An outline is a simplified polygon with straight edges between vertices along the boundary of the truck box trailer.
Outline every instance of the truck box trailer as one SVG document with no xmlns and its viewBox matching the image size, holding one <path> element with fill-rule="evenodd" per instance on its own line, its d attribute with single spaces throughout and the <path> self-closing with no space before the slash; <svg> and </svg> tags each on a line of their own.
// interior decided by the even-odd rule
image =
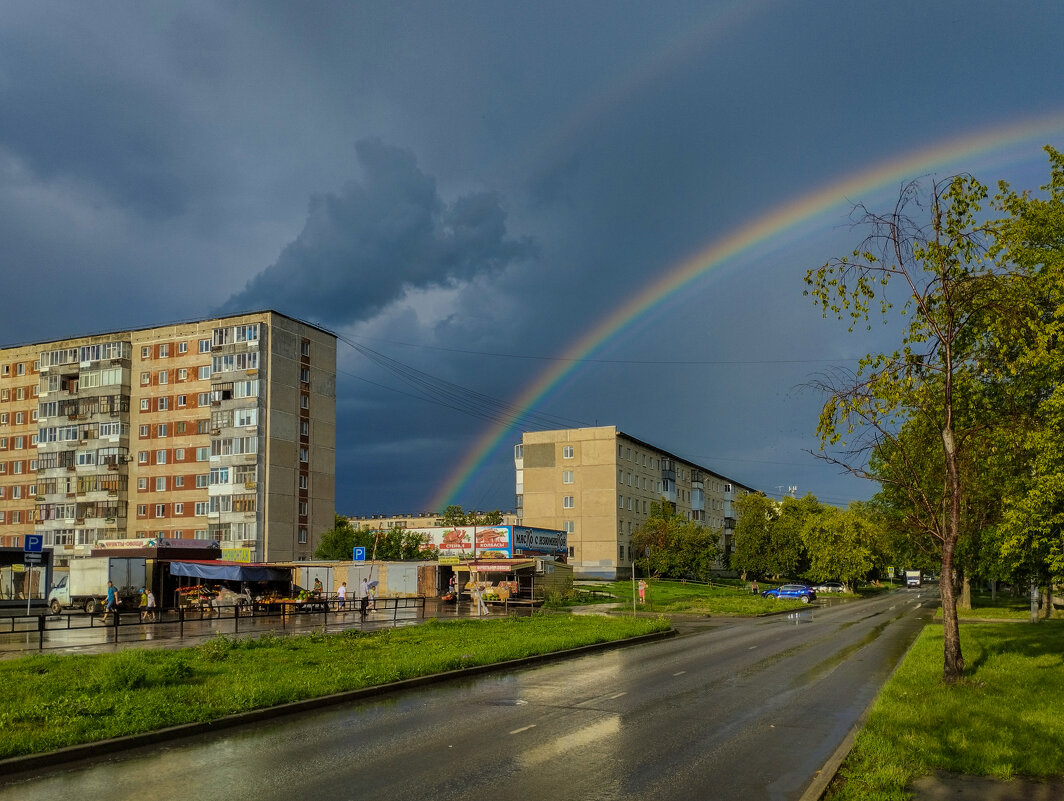
<svg viewBox="0 0 1064 801">
<path fill-rule="evenodd" d="M 48 596 L 48 604 L 53 614 L 59 614 L 63 608 L 81 606 L 90 615 L 106 600 L 108 580 L 117 588 L 121 603 L 137 607 L 140 590 L 146 583 L 146 558 L 128 557 L 88 557 L 71 559 L 68 574 L 59 580 Z"/>
</svg>

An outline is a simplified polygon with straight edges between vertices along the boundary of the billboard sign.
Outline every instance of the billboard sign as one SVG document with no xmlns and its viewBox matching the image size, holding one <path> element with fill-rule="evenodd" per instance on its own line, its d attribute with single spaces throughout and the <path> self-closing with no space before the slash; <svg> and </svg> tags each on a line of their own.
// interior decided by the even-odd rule
<svg viewBox="0 0 1064 801">
<path fill-rule="evenodd" d="M 469 558 L 475 555 L 479 558 L 513 558 L 528 554 L 565 555 L 567 551 L 567 537 L 564 531 L 517 526 L 499 525 L 493 526 L 432 527 L 409 529 L 422 536 L 422 549 L 427 550 L 437 549 L 441 557 L 455 556 Z"/>
</svg>

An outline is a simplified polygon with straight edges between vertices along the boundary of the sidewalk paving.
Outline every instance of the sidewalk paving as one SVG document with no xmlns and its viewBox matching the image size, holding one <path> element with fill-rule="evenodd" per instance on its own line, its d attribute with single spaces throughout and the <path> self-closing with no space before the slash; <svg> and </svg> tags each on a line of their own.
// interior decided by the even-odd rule
<svg viewBox="0 0 1064 801">
<path fill-rule="evenodd" d="M 1060 780 L 1044 783 L 1023 779 L 1007 781 L 984 777 L 976 777 L 940 772 L 933 775 L 922 777 L 914 781 L 910 787 L 914 801 L 1061 801 L 1064 797 L 1064 781 Z"/>
</svg>

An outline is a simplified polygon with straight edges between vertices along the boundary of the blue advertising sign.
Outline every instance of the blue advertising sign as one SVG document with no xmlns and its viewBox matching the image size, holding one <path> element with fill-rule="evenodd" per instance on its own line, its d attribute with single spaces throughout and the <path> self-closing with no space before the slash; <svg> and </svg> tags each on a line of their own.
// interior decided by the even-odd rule
<svg viewBox="0 0 1064 801">
<path fill-rule="evenodd" d="M 41 553 L 43 549 L 43 535 L 37 534 L 26 534 L 24 541 L 24 551 L 28 553 Z"/>
<path fill-rule="evenodd" d="M 353 553 L 352 560 L 358 562 L 365 561 L 366 557 L 366 548 L 363 546 L 353 547 Z"/>
</svg>

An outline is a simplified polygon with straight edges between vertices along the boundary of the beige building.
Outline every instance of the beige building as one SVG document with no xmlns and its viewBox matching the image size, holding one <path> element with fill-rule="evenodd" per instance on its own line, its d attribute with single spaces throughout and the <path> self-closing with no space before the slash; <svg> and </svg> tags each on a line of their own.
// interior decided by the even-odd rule
<svg viewBox="0 0 1064 801">
<path fill-rule="evenodd" d="M 517 512 L 523 525 L 564 530 L 568 533 L 569 561 L 578 576 L 612 579 L 631 575 L 633 560 L 632 535 L 649 516 L 652 503 L 664 501 L 672 505 L 679 514 L 719 531 L 724 555 L 730 554 L 735 521 L 734 500 L 752 489 L 617 430 L 614 426 L 597 427 L 524 433 L 515 450 Z"/>
<path fill-rule="evenodd" d="M 0 349 L 0 545 L 20 547 L 27 532 L 43 534 L 45 547 L 54 547 L 57 560 L 88 553 L 100 540 L 164 538 L 217 540 L 226 556 L 244 561 L 309 559 L 321 533 L 333 527 L 335 471 L 336 336 L 271 310 L 136 330 L 121 331 Z"/>
</svg>

